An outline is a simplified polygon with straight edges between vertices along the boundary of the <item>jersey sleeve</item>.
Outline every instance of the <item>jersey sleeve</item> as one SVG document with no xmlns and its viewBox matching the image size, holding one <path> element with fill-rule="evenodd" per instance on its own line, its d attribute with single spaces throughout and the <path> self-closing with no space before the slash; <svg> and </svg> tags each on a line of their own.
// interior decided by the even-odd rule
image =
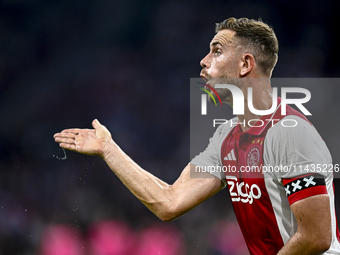
<svg viewBox="0 0 340 255">
<path fill-rule="evenodd" d="M 282 120 L 275 125 L 268 131 L 265 142 L 264 153 L 264 160 L 266 165 L 272 167 L 278 171 L 271 172 L 283 183 L 290 205 L 301 199 L 320 194 L 327 194 L 327 190 L 325 180 L 330 174 L 329 167 L 332 163 L 331 155 L 325 143 L 315 128 L 305 120 L 297 116 L 286 116 L 283 120 L 295 120 L 296 127 L 286 127 L 282 124 Z"/>
<path fill-rule="evenodd" d="M 192 159 L 190 163 L 203 169 L 207 172 L 220 179 L 223 183 L 225 188 L 226 184 L 225 173 L 222 171 L 220 171 L 222 165 L 221 160 L 221 146 L 223 141 L 228 134 L 232 128 L 229 128 L 224 125 L 220 125 L 216 130 L 213 136 L 209 139 L 209 143 L 205 150 Z"/>
</svg>

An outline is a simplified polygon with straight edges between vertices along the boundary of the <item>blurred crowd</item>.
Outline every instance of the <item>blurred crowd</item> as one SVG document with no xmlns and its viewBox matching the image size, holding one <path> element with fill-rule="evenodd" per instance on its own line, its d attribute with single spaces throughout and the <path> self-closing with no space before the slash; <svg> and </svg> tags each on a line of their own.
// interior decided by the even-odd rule
<svg viewBox="0 0 340 255">
<path fill-rule="evenodd" d="M 195 1 L 81 0 L 29 0 L 2 0 L 0 6 L 0 255 L 151 255 L 156 254 L 235 255 L 248 254 L 233 213 L 226 189 L 171 224 L 161 222 L 126 189 L 101 159 L 68 152 L 64 153 L 53 140 L 53 134 L 65 128 L 76 127 L 91 128 L 91 121 L 96 118 L 109 129 L 118 145 L 141 166 L 168 183 L 173 183 L 189 161 L 189 90 L 190 78 L 199 76 L 200 69 L 199 62 L 208 52 L 215 24 L 231 16 L 262 19 L 274 27 L 280 44 L 279 61 L 272 77 L 338 77 L 340 73 L 339 53 L 337 46 L 337 18 L 338 2 L 327 0 L 292 1 L 246 0 L 215 1 L 199 0 Z M 340 163 L 338 148 L 340 137 L 337 133 L 339 103 L 337 99 L 340 88 L 327 86 L 312 98 L 312 121 L 328 144 L 335 163 Z M 336 204 L 340 202 L 340 192 Z"/>
</svg>

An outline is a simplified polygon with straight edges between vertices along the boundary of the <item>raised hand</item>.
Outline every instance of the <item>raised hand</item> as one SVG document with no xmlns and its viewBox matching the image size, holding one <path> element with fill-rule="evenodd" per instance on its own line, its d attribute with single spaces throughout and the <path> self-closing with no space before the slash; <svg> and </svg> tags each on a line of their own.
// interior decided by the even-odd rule
<svg viewBox="0 0 340 255">
<path fill-rule="evenodd" d="M 94 120 L 92 123 L 93 129 L 80 129 L 76 128 L 72 129 L 67 129 L 55 134 L 54 137 L 55 141 L 59 143 L 60 147 L 73 151 L 75 151 L 83 154 L 92 155 L 97 155 L 102 156 L 106 144 L 111 140 L 111 136 L 110 132 L 106 128 L 106 127 L 100 124 L 98 120 Z"/>
</svg>

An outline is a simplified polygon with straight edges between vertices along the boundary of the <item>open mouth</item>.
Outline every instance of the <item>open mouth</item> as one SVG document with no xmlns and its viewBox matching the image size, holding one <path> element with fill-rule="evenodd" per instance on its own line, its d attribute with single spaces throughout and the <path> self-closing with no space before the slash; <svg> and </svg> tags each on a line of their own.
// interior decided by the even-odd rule
<svg viewBox="0 0 340 255">
<path fill-rule="evenodd" d="M 206 82 L 209 82 L 210 78 L 208 75 L 206 75 L 203 71 L 200 73 L 200 77 Z"/>
</svg>

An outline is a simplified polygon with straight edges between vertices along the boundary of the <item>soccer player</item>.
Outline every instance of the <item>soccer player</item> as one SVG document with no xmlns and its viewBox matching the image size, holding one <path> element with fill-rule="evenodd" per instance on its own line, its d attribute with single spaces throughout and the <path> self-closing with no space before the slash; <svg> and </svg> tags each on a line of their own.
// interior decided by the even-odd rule
<svg viewBox="0 0 340 255">
<path fill-rule="evenodd" d="M 245 114 L 237 116 L 238 126 L 220 125 L 214 134 L 205 150 L 194 158 L 184 169 L 174 184 L 169 185 L 140 167 L 124 153 L 112 139 L 108 130 L 95 119 L 92 124 L 94 129 L 68 129 L 54 135 L 55 140 L 63 148 L 86 154 L 101 156 L 112 170 L 131 192 L 157 216 L 164 221 L 170 221 L 184 214 L 225 187 L 228 187 L 236 216 L 248 247 L 250 254 L 340 254 L 340 246 L 334 204 L 333 174 L 329 171 L 321 172 L 312 171 L 319 165 L 332 165 L 332 160 L 326 145 L 318 133 L 302 114 L 287 106 L 287 116 L 281 116 L 280 98 L 274 114 L 263 116 L 258 116 L 250 111 L 245 100 Z M 269 110 L 273 104 L 270 78 L 278 57 L 278 42 L 273 29 L 263 22 L 244 18 L 238 19 L 230 18 L 216 25 L 216 34 L 210 44 L 210 52 L 201 62 L 202 69 L 201 76 L 213 88 L 219 79 L 226 79 L 243 91 L 246 101 L 249 86 L 253 89 L 253 107 L 259 110 Z M 201 168 L 209 166 L 236 166 L 237 172 L 201 172 L 201 178 L 190 178 L 190 168 Z M 281 170 L 275 171 L 246 172 L 240 170 L 246 166 L 267 166 L 277 167 L 281 166 Z M 219 89 L 218 93 L 224 103 L 232 105 L 233 101 L 232 93 L 226 89 Z M 294 120 L 297 125 L 288 129 L 282 124 L 287 118 Z M 260 127 L 254 122 L 251 127 L 248 121 L 255 119 L 264 124 Z M 291 171 L 285 171 L 289 166 Z"/>
</svg>

